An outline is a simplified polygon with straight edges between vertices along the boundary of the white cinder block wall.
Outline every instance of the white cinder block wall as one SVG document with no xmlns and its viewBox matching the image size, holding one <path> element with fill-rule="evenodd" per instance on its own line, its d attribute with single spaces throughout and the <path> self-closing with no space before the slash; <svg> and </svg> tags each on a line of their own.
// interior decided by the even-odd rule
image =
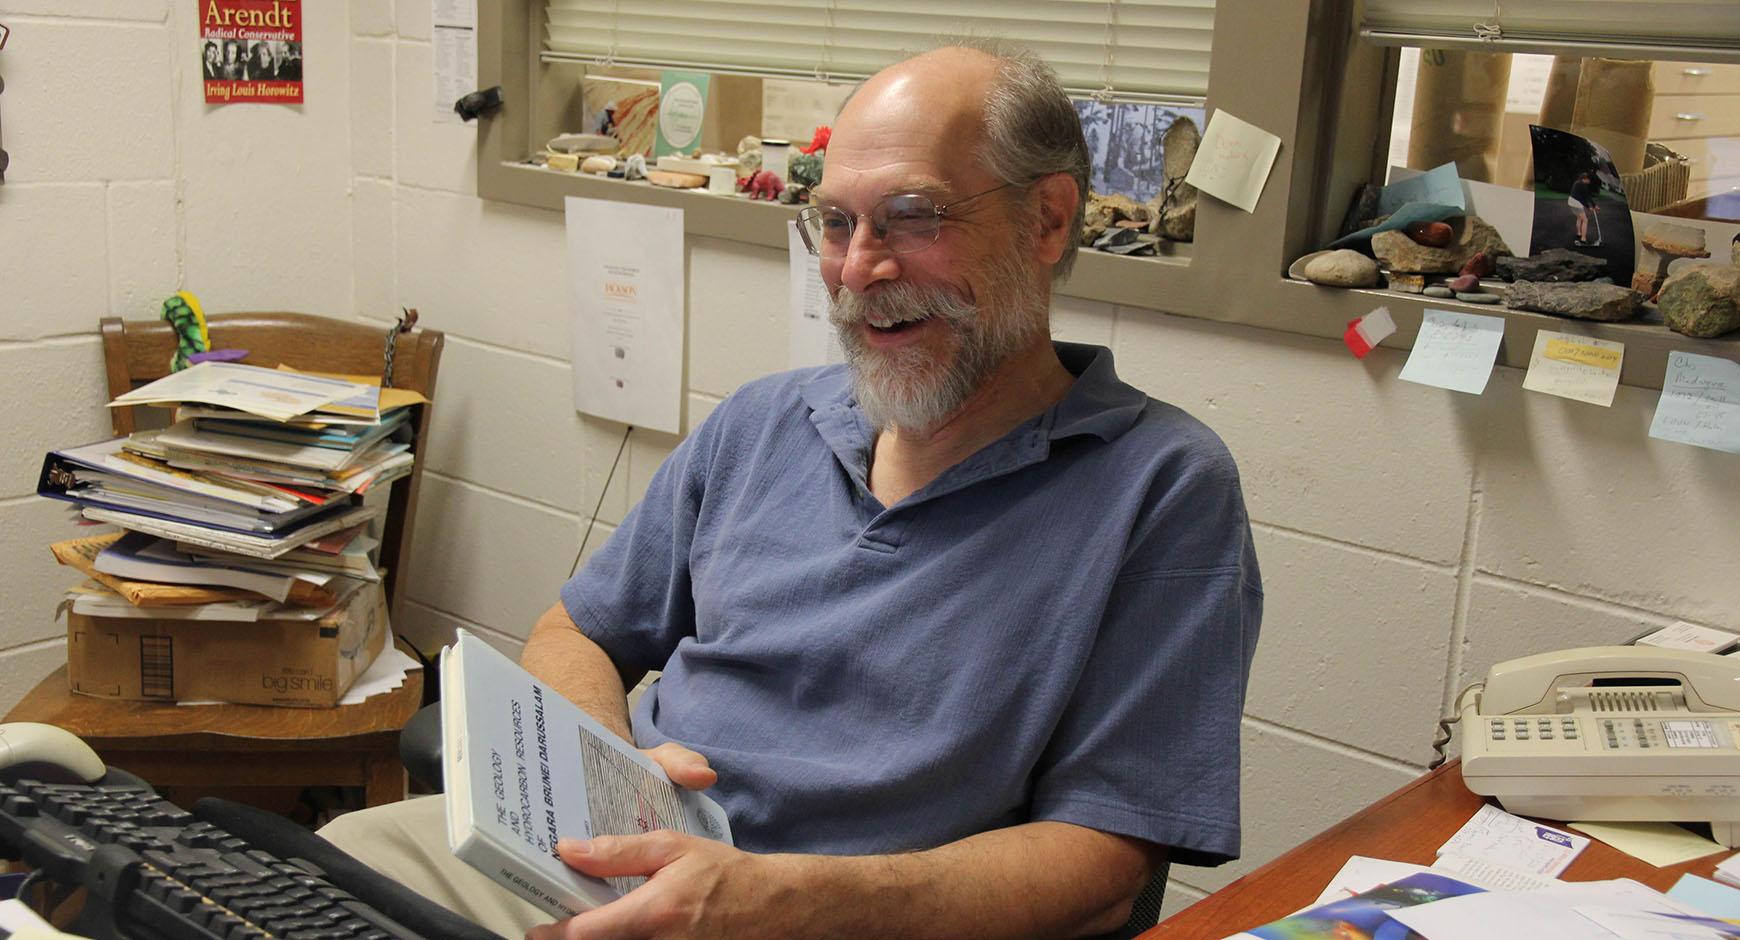
<svg viewBox="0 0 1740 940">
<path fill-rule="evenodd" d="M 15 31 L 0 59 L 0 117 L 13 166 L 0 190 L 0 389 L 8 405 L 0 481 L 0 706 L 8 706 L 65 655 L 53 606 L 73 575 L 54 566 L 45 544 L 73 533 L 62 507 L 31 496 L 42 451 L 106 433 L 96 321 L 105 314 L 149 318 L 176 288 L 195 290 L 209 311 L 288 308 L 387 324 L 405 304 L 447 335 L 405 634 L 428 646 L 466 624 L 511 649 L 556 593 L 621 437 L 621 427 L 578 417 L 570 407 L 561 217 L 474 197 L 474 130 L 432 123 L 428 2 L 305 2 L 305 105 L 206 107 L 199 86 L 196 4 L 182 0 L 8 0 L 0 18 Z M 1427 760 L 1435 716 L 1493 661 L 1557 647 L 1614 641 L 1679 618 L 1740 629 L 1740 458 L 1647 439 L 1657 393 L 1623 387 L 1610 410 L 1522 392 L 1519 372 L 1501 369 L 1479 399 L 1397 382 L 1403 355 L 1382 349 L 1362 364 L 1328 341 L 1064 299 L 1054 317 L 1060 337 L 1111 344 L 1129 380 L 1194 412 L 1224 436 L 1242 466 L 1267 586 L 1267 614 L 1246 719 L 1246 859 L 1220 870 L 1176 869 L 1169 910 L 1215 888 L 1418 774 Z M 783 252 L 691 238 L 687 417 L 691 426 L 742 381 L 784 367 Z M 637 432 L 605 500 L 591 546 L 600 545 L 677 439 Z"/>
</svg>

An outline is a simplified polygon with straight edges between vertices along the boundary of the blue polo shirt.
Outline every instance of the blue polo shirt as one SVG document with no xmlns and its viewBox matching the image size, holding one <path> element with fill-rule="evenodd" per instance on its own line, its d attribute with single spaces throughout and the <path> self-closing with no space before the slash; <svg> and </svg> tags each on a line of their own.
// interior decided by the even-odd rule
<svg viewBox="0 0 1740 940">
<path fill-rule="evenodd" d="M 1220 440 L 1200 422 L 1118 380 L 1108 349 L 1057 343 L 1060 358 L 1077 379 L 1060 403 L 959 463 L 892 507 L 883 506 L 867 485 L 874 433 L 856 406 L 844 366 L 805 370 L 748 382 L 672 453 L 621 526 L 560 595 L 574 622 L 626 671 L 663 670 L 631 716 L 637 744 L 648 748 L 673 739 L 706 755 L 720 777 L 711 793 L 728 811 L 737 845 L 749 850 L 850 854 L 888 853 L 940 845 L 979 832 L 1042 819 L 1068 822 L 1172 846 L 1174 861 L 1216 865 L 1239 852 L 1239 724 L 1263 604 L 1258 571 L 1235 465 Z"/>
</svg>

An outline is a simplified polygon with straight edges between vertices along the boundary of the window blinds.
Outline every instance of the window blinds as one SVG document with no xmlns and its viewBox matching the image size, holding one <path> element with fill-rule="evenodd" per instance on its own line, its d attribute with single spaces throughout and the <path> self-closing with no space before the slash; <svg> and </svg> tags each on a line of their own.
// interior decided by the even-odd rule
<svg viewBox="0 0 1740 940">
<path fill-rule="evenodd" d="M 1129 100 L 1178 100 L 1206 95 L 1215 0 L 1001 0 L 995 4 L 974 0 L 658 0 L 547 0 L 543 60 L 677 68 L 768 76 L 855 81 L 947 34 L 1010 39 L 1033 47 L 1056 71 L 1071 93 Z"/>
<path fill-rule="evenodd" d="M 1740 0 L 1366 0 L 1360 35 L 1378 44 L 1653 59 L 1740 62 Z"/>
</svg>

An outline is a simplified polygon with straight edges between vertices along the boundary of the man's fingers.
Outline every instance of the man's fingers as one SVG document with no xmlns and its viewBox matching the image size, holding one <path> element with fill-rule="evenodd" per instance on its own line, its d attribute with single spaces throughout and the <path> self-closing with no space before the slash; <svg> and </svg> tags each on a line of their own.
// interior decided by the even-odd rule
<svg viewBox="0 0 1740 940">
<path fill-rule="evenodd" d="M 628 836 L 602 836 L 587 840 L 558 840 L 557 853 L 564 863 L 578 871 L 596 877 L 635 876 L 650 876 L 680 856 L 685 846 L 685 837 L 669 830 L 658 830 L 647 834 Z"/>
<path fill-rule="evenodd" d="M 646 752 L 661 766 L 674 783 L 686 789 L 705 789 L 717 782 L 718 776 L 703 755 L 673 742 L 667 742 Z"/>
</svg>

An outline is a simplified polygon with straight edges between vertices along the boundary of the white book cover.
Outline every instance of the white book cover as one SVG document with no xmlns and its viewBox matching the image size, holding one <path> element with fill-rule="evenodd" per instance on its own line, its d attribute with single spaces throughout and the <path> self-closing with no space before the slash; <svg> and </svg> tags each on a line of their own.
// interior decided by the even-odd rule
<svg viewBox="0 0 1740 940">
<path fill-rule="evenodd" d="M 456 856 L 561 919 L 609 902 L 642 882 L 644 878 L 592 878 L 571 869 L 555 853 L 556 839 L 637 834 L 658 829 L 670 829 L 731 843 L 730 828 L 720 805 L 698 792 L 676 787 L 658 764 L 476 636 L 461 629 L 454 644 L 441 652 L 443 771 L 449 843 Z"/>
</svg>

